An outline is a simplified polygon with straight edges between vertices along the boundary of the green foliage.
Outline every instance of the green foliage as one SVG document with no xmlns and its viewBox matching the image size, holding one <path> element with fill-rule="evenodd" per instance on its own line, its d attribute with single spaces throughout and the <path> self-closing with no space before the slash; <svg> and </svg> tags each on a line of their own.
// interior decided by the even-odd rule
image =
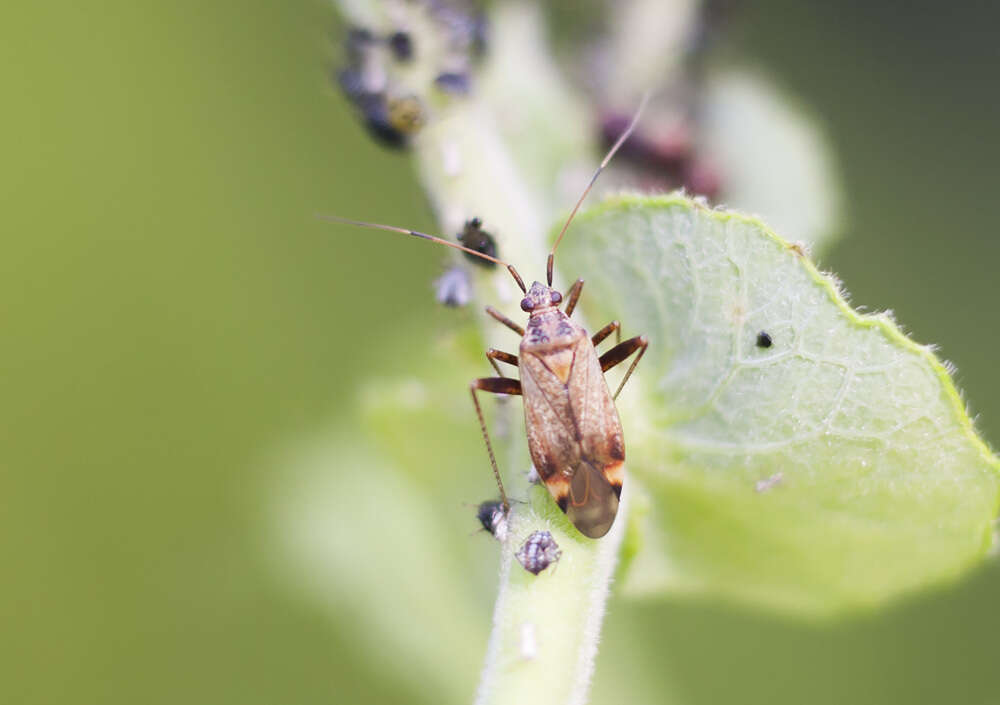
<svg viewBox="0 0 1000 705">
<path fill-rule="evenodd" d="M 718 212 L 677 196 L 664 198 L 625 197 L 581 215 L 557 260 L 558 273 L 587 278 L 584 305 L 590 327 L 618 317 L 629 332 L 647 334 L 653 345 L 621 406 L 628 447 L 626 499 L 615 530 L 604 540 L 592 543 L 575 534 L 541 488 L 528 488 L 519 403 L 501 402 L 490 420 L 514 506 L 510 537 L 501 544 L 501 578 L 490 645 L 479 693 L 480 702 L 582 701 L 586 696 L 608 584 L 620 552 L 624 591 L 632 596 L 715 595 L 810 617 L 878 604 L 898 594 L 957 575 L 985 553 L 997 504 L 997 462 L 974 433 L 945 370 L 931 352 L 908 341 L 885 316 L 861 317 L 846 306 L 833 284 L 792 247 L 751 218 Z M 596 150 L 584 125 L 604 105 L 585 105 L 561 78 L 545 45 L 539 13 L 524 3 L 499 3 L 494 9 L 491 51 L 477 72 L 478 90 L 466 98 L 446 98 L 434 92 L 430 63 L 392 70 L 395 89 L 426 97 L 429 123 L 410 140 L 415 164 L 444 234 L 454 233 L 468 217 L 479 216 L 498 237 L 501 255 L 530 279 L 544 260 L 544 226 L 580 192 L 590 172 L 579 161 Z M 724 199 L 767 217 L 811 245 L 824 245 L 841 221 L 843 208 L 824 142 L 811 122 L 764 80 L 747 74 L 712 74 L 704 87 L 697 143 L 725 174 Z M 371 463 L 355 453 L 356 462 L 396 487 L 396 475 L 445 471 L 448 466 L 485 467 L 482 450 L 452 441 L 452 430 L 476 440 L 465 394 L 440 394 L 427 377 L 367 383 L 362 394 Z M 527 534 L 538 527 L 550 530 L 564 551 L 560 570 L 536 578 L 521 571 L 511 556 Z M 379 648 L 397 660 L 430 664 L 438 658 L 403 630 L 375 629 Z M 502 268 L 491 274 L 476 271 L 473 302 L 511 308 L 518 295 Z M 439 46 L 438 30 L 416 8 L 394 3 L 421 45 Z M 394 595 L 408 603 L 441 593 L 451 595 L 443 604 L 468 607 L 467 598 L 450 589 L 424 591 L 412 572 Z M 486 368 L 461 365 L 401 338 L 414 360 L 439 359 L 452 380 L 482 375 Z M 357 599 L 357 611 L 376 625 L 384 624 L 385 595 L 373 589 Z M 377 513 L 344 510 L 361 535 L 389 539 Z M 482 342 L 511 349 L 509 332 L 480 317 Z M 435 536 L 432 552 L 457 550 L 445 530 L 415 526 L 412 535 Z M 387 494 L 402 506 L 421 500 L 416 486 Z M 598 188 L 635 177 L 615 165 Z M 408 521 L 434 523 L 438 518 L 400 507 Z M 545 649 L 527 656 L 525 626 Z M 347 569 L 357 558 L 319 554 Z M 621 109 L 633 93 L 625 86 L 612 107 Z M 389 30 L 394 18 L 362 17 Z M 659 105 L 661 125 L 669 123 L 671 106 Z M 676 63 L 662 70 L 673 78 L 682 70 Z M 771 345 L 756 344 L 765 330 Z M 441 501 L 444 488 L 426 496 Z"/>
<path fill-rule="evenodd" d="M 781 91 L 765 75 L 745 70 L 731 70 L 712 74 L 705 88 L 702 122 L 702 147 L 725 177 L 725 205 L 750 213 L 758 214 L 775 230 L 806 243 L 813 251 L 826 251 L 850 216 L 841 196 L 841 189 L 834 158 L 825 136 L 809 113 Z M 766 169 L 766 178 L 762 176 L 761 169 Z"/>
<path fill-rule="evenodd" d="M 819 613 L 881 602 L 905 590 L 958 575 L 982 556 L 990 544 L 998 500 L 998 463 L 975 433 L 946 370 L 929 349 L 909 341 L 886 314 L 862 316 L 848 307 L 833 281 L 757 219 L 714 210 L 679 196 L 645 198 L 624 196 L 582 214 L 560 255 L 562 268 L 588 275 L 584 305 L 595 319 L 621 318 L 630 333 L 643 332 L 651 341 L 631 403 L 624 406 L 630 470 L 651 496 L 626 588 L 639 595 L 674 590 L 721 594 L 783 610 Z"/>
</svg>

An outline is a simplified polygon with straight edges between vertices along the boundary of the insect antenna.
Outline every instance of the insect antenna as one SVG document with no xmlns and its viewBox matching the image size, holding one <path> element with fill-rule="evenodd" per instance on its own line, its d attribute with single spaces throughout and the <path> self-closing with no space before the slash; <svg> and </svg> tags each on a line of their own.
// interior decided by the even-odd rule
<svg viewBox="0 0 1000 705">
<path fill-rule="evenodd" d="M 629 125 L 611 148 L 598 167 L 571 212 L 556 240 L 548 256 L 546 270 L 548 286 L 552 287 L 554 254 L 575 215 L 599 176 L 619 149 L 634 131 L 650 96 L 648 90 L 644 95 Z"/>
<path fill-rule="evenodd" d="M 316 217 L 324 221 L 395 232 L 416 237 L 450 247 L 506 267 L 522 291 L 526 293 L 526 288 L 523 280 L 514 266 L 494 257 L 432 235 L 417 231 L 393 226 L 320 214 Z"/>
</svg>

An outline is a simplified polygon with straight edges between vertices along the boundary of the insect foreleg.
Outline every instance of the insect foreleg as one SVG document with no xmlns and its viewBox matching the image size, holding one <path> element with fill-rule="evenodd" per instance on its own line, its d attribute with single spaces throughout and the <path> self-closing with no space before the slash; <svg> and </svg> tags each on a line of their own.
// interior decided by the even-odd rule
<svg viewBox="0 0 1000 705">
<path fill-rule="evenodd" d="M 471 381 L 470 391 L 479 421 L 491 464 L 499 490 L 505 513 L 509 511 L 510 507 L 502 482 L 497 465 L 483 414 L 475 391 L 480 390 L 498 394 L 521 395 L 521 381 L 509 378 L 498 377 L 496 378 L 482 378 Z"/>
<path fill-rule="evenodd" d="M 524 337 L 524 329 L 516 323 L 491 306 L 487 306 L 485 310 L 492 317 L 515 332 L 520 336 Z"/>
<path fill-rule="evenodd" d="M 616 399 L 644 354 L 648 346 L 648 339 L 644 336 L 636 336 L 617 345 L 599 357 L 602 371 L 606 371 L 619 364 L 638 351 L 638 355 L 634 359 L 613 396 Z"/>
<path fill-rule="evenodd" d="M 616 334 L 616 345 L 621 343 L 620 321 L 615 320 L 605 326 L 592 336 L 592 342 L 595 347 L 613 332 Z"/>
<path fill-rule="evenodd" d="M 487 358 L 500 377 L 505 377 L 499 367 L 496 361 L 504 362 L 516 367 L 519 364 L 517 356 L 512 354 L 491 348 L 485 353 Z"/>
<path fill-rule="evenodd" d="M 574 311 L 580 296 L 584 283 L 584 279 L 578 279 L 572 286 L 568 294 L 568 299 L 565 311 L 566 315 L 570 316 Z"/>
</svg>

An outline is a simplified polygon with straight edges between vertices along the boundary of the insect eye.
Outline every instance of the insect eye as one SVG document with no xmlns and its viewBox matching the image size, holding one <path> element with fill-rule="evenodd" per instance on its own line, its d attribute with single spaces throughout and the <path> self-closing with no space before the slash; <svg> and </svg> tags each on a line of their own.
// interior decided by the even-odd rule
<svg viewBox="0 0 1000 705">
<path fill-rule="evenodd" d="M 535 307 L 531 300 L 527 297 L 526 297 L 521 300 L 520 306 L 522 310 L 526 312 L 530 312 Z"/>
<path fill-rule="evenodd" d="M 560 292 L 556 291 L 552 291 L 550 299 L 552 304 L 559 304 L 562 300 L 562 296 Z"/>
</svg>

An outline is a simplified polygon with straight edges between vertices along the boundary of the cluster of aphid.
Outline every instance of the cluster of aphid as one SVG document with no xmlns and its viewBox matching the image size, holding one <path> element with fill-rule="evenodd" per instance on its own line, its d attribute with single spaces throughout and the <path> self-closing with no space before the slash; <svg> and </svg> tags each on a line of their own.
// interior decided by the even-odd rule
<svg viewBox="0 0 1000 705">
<path fill-rule="evenodd" d="M 360 26 L 350 29 L 346 41 L 346 63 L 335 74 L 336 83 L 355 107 L 368 130 L 377 141 L 389 147 L 404 148 L 429 120 L 429 91 L 435 91 L 442 96 L 466 95 L 471 89 L 470 73 L 473 62 L 483 54 L 486 44 L 486 25 L 483 15 L 436 0 L 426 0 L 421 3 L 405 3 L 408 13 L 420 12 L 420 18 L 435 25 L 434 37 L 425 37 L 428 46 L 420 46 L 418 35 L 403 26 L 384 33 Z M 439 64 L 430 85 L 408 85 L 407 76 L 422 75 L 419 71 L 407 71 L 419 60 Z"/>
<path fill-rule="evenodd" d="M 514 555 L 527 572 L 537 575 L 560 559 L 562 551 L 549 531 L 536 530 L 528 536 Z M 477 517 L 484 529 L 502 542 L 506 540 L 508 535 L 507 513 L 501 500 L 489 500 L 477 506 Z"/>
<path fill-rule="evenodd" d="M 346 62 L 335 74 L 337 84 L 356 109 L 365 127 L 378 142 L 392 148 L 405 149 L 429 120 L 434 100 L 467 95 L 472 87 L 471 69 L 486 51 L 486 22 L 483 14 L 457 3 L 447 3 L 440 0 L 425 0 L 421 2 L 406 2 L 403 11 L 394 13 L 400 25 L 389 31 L 380 32 L 358 26 L 349 30 L 345 44 Z M 459 265 L 449 269 L 435 282 L 436 298 L 443 305 L 455 307 L 467 305 L 473 296 L 470 273 Z M 471 217 L 456 238 L 465 247 L 491 257 L 497 257 L 496 239 L 483 228 L 479 217 Z M 494 262 L 467 254 L 468 259 L 485 268 L 495 268 Z"/>
</svg>

